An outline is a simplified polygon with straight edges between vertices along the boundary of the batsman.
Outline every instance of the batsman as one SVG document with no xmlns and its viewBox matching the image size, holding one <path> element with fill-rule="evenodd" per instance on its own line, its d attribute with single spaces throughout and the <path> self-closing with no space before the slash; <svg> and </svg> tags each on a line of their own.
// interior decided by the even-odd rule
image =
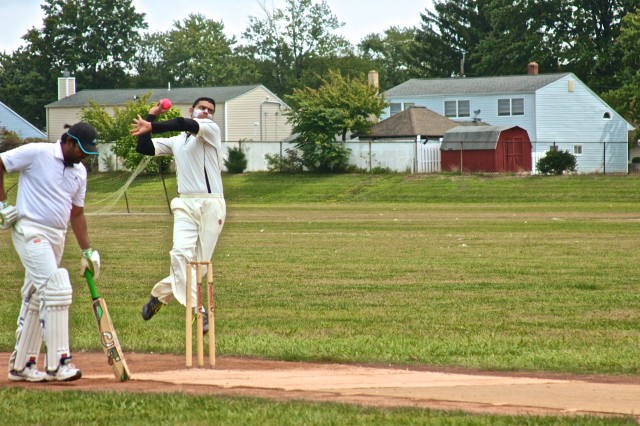
<svg viewBox="0 0 640 426">
<path fill-rule="evenodd" d="M 97 251 L 91 249 L 84 212 L 84 204 L 87 182 L 87 171 L 81 162 L 86 156 L 98 154 L 95 129 L 87 123 L 80 122 L 71 126 L 58 143 L 30 143 L 0 154 L 0 229 L 12 229 L 13 243 L 25 270 L 24 282 L 21 290 L 22 302 L 17 324 L 15 349 L 11 355 L 8 368 L 8 378 L 12 381 L 40 382 L 45 381 L 72 381 L 81 378 L 82 372 L 74 366 L 69 346 L 69 309 L 72 302 L 72 289 L 68 271 L 60 266 L 69 222 L 82 252 L 81 273 L 88 269 L 98 278 L 100 270 L 100 257 Z M 4 185 L 4 171 L 19 172 L 17 200 L 15 206 L 9 204 Z M 37 366 L 43 337 L 46 347 L 45 371 L 40 371 Z"/>
<path fill-rule="evenodd" d="M 168 110 L 161 102 L 151 107 L 145 120 L 139 116 L 133 121 L 131 133 L 138 137 L 137 150 L 141 154 L 153 156 L 174 156 L 178 186 L 178 196 L 171 201 L 171 209 L 174 217 L 173 246 L 170 252 L 171 270 L 169 275 L 155 284 L 149 299 L 142 309 L 142 318 L 146 321 L 150 319 L 166 304 L 175 298 L 186 307 L 186 296 L 196 300 L 196 288 L 186 289 L 186 277 L 187 263 L 191 261 L 210 261 L 225 221 L 226 209 L 221 178 L 222 146 L 219 126 L 212 120 L 215 110 L 215 100 L 208 97 L 200 97 L 194 101 L 189 110 L 190 117 L 181 117 L 164 121 L 156 121 L 156 118 Z M 167 138 L 153 138 L 150 136 L 170 131 L 181 131 L 179 135 Z M 207 315 L 204 315 L 204 332 L 208 331 Z M 195 275 L 190 282 L 196 283 Z"/>
</svg>

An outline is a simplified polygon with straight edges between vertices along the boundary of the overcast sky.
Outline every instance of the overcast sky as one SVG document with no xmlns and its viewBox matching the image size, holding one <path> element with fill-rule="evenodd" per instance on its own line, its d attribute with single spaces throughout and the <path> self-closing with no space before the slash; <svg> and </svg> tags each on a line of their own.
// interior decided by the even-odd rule
<svg viewBox="0 0 640 426">
<path fill-rule="evenodd" d="M 251 14 L 261 19 L 265 16 L 260 6 L 263 1 L 269 6 L 274 5 L 277 9 L 284 6 L 283 0 L 133 0 L 133 4 L 138 13 L 145 13 L 150 32 L 170 30 L 174 21 L 182 21 L 190 14 L 199 13 L 211 19 L 223 22 L 228 36 L 234 35 L 239 42 L 241 33 L 247 28 Z M 358 43 L 363 37 L 371 33 L 380 33 L 391 26 L 408 27 L 418 26 L 420 22 L 420 15 L 427 7 L 431 8 L 432 0 L 327 0 L 328 5 L 341 22 L 346 23 L 338 33 L 344 36 L 354 44 Z M 44 15 L 40 6 L 43 2 L 39 0 L 0 0 L 0 52 L 11 53 L 25 42 L 20 38 L 32 27 L 41 28 Z"/>
</svg>

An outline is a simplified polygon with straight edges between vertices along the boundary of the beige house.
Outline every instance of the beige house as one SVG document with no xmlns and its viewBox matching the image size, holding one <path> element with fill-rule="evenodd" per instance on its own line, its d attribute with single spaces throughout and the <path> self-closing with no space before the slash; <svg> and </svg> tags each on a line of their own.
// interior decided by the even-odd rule
<svg viewBox="0 0 640 426">
<path fill-rule="evenodd" d="M 262 85 L 164 89 L 112 89 L 75 91 L 75 77 L 65 76 L 58 79 L 58 101 L 46 105 L 47 136 L 49 141 L 56 141 L 64 131 L 64 124 L 72 124 L 80 120 L 80 110 L 92 101 L 104 107 L 108 113 L 113 113 L 115 107 L 119 107 L 144 95 L 150 94 L 150 103 L 165 98 L 171 99 L 173 106 L 179 108 L 184 116 L 188 116 L 188 110 L 196 98 L 203 96 L 212 97 L 216 102 L 216 112 L 213 119 L 220 127 L 223 141 L 281 141 L 291 135 L 291 127 L 284 113 L 289 107 L 272 92 Z"/>
</svg>

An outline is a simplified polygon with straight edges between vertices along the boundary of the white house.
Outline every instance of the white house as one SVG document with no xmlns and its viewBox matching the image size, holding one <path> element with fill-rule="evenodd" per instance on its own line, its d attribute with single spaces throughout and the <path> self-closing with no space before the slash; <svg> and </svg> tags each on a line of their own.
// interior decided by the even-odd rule
<svg viewBox="0 0 640 426">
<path fill-rule="evenodd" d="M 411 79 L 383 93 L 390 105 L 380 118 L 387 118 L 412 106 L 423 106 L 454 120 L 480 120 L 495 126 L 518 126 L 528 131 L 532 146 L 532 161 L 534 165 L 550 149 L 568 150 L 577 157 L 577 171 L 581 173 L 628 173 L 628 132 L 635 128 L 608 105 L 572 73 L 538 74 L 537 64 L 531 62 L 528 74 L 520 75 L 495 77 L 428 79 Z"/>
<path fill-rule="evenodd" d="M 62 133 L 64 124 L 71 124 L 79 120 L 81 109 L 94 102 L 103 107 L 110 115 L 117 108 L 144 95 L 150 95 L 150 102 L 155 102 L 163 98 L 170 98 L 174 107 L 179 108 L 183 115 L 188 116 L 188 110 L 196 98 L 203 96 L 212 97 L 216 102 L 216 110 L 213 120 L 219 125 L 223 141 L 280 141 L 291 135 L 291 127 L 284 114 L 289 107 L 277 96 L 264 86 L 259 84 L 239 86 L 184 88 L 153 88 L 83 90 L 75 92 L 75 78 L 66 72 L 58 81 L 58 100 L 45 106 L 47 121 L 47 133 L 50 141 L 54 141 Z"/>
</svg>

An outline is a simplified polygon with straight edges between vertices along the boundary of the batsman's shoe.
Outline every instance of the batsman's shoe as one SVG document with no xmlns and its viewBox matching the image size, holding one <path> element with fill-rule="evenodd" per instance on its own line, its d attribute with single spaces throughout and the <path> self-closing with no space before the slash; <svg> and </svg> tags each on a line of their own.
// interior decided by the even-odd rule
<svg viewBox="0 0 640 426">
<path fill-rule="evenodd" d="M 11 355 L 8 363 L 9 367 L 8 378 L 11 381 L 41 382 L 46 380 L 46 374 L 38 370 L 36 366 L 35 359 L 31 359 L 23 370 L 16 370 L 15 367 L 16 351 L 14 350 Z"/>
<path fill-rule="evenodd" d="M 46 379 L 48 381 L 58 381 L 65 382 L 77 380 L 81 378 L 82 376 L 81 370 L 75 367 L 70 361 L 71 358 L 64 358 L 61 362 L 57 370 L 53 371 L 47 370 Z"/>
<path fill-rule="evenodd" d="M 148 321 L 162 308 L 163 304 L 158 298 L 151 295 L 148 301 L 142 308 L 142 316 L 143 320 Z"/>
<path fill-rule="evenodd" d="M 14 365 L 16 355 L 16 351 L 12 352 L 9 362 L 9 368 L 8 379 L 11 381 L 16 381 L 39 382 L 46 381 L 47 377 L 46 373 L 39 371 L 36 366 L 35 362 L 29 361 L 26 366 L 23 370 L 15 370 Z"/>
<path fill-rule="evenodd" d="M 40 382 L 47 381 L 47 374 L 38 370 L 36 366 L 31 365 L 26 367 L 21 371 L 13 369 L 9 370 L 8 379 L 11 381 L 15 381 Z"/>
</svg>

